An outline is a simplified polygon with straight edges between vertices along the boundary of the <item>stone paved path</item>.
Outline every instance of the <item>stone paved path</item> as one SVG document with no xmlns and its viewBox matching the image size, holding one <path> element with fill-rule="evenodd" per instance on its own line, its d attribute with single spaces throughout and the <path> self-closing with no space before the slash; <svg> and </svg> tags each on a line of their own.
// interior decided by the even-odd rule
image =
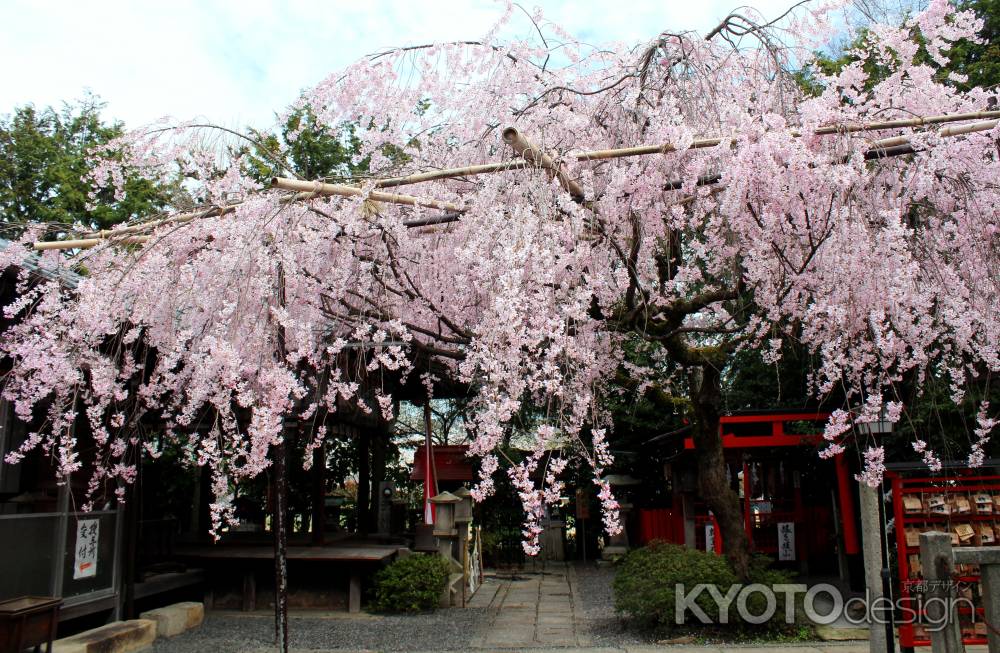
<svg viewBox="0 0 1000 653">
<path fill-rule="evenodd" d="M 862 644 L 855 643 L 848 645 L 824 643 L 819 645 L 756 646 L 750 645 L 741 645 L 724 647 L 673 645 L 666 646 L 652 645 L 635 645 L 588 647 L 529 647 L 532 653 L 869 653 L 868 643 Z M 289 653 L 377 653 L 366 649 L 293 649 Z M 988 653 L 986 646 L 967 646 L 969 653 Z M 255 649 L 241 653 L 274 653 L 274 647 Z M 467 653 L 467 649 L 447 651 L 440 649 L 420 653 Z M 515 650 L 522 650 L 522 646 Z"/>
<path fill-rule="evenodd" d="M 494 579 L 477 592 L 471 607 L 487 606 L 489 610 L 489 622 L 483 636 L 472 644 L 485 648 L 532 648 L 588 646 L 591 642 L 580 622 L 575 591 L 574 573 L 571 567 L 549 564 L 543 571 L 523 572 L 511 579 Z"/>
</svg>

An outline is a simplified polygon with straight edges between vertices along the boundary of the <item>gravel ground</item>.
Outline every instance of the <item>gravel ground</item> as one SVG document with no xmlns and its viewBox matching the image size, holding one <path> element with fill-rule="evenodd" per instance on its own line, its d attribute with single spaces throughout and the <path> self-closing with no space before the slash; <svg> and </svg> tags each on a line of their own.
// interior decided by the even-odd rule
<svg viewBox="0 0 1000 653">
<path fill-rule="evenodd" d="M 577 616 L 583 619 L 595 646 L 618 646 L 634 644 L 646 644 L 656 640 L 651 636 L 635 630 L 627 630 L 624 621 L 614 612 L 613 601 L 612 583 L 614 576 L 614 570 L 611 566 L 580 565 L 575 567 L 577 586 L 576 594 L 581 604 L 578 609 Z"/>
<path fill-rule="evenodd" d="M 437 610 L 432 613 L 404 616 L 362 615 L 354 616 L 326 613 L 304 616 L 291 616 L 289 625 L 290 647 L 304 650 L 327 649 L 367 649 L 381 651 L 446 650 L 467 650 L 473 637 L 480 636 L 487 622 L 485 609 L 466 609 Z M 155 653 L 242 653 L 268 649 L 273 643 L 273 614 L 209 613 L 201 627 L 169 640 L 157 640 L 151 650 Z"/>
<path fill-rule="evenodd" d="M 406 616 L 334 613 L 301 613 L 291 615 L 289 627 L 290 648 L 304 650 L 340 649 L 355 650 L 362 649 L 391 652 L 441 650 L 463 651 L 481 640 L 490 621 L 486 608 L 454 608 L 431 613 Z M 209 612 L 201 627 L 172 639 L 156 641 L 151 651 L 155 653 L 255 653 L 271 649 L 273 634 L 273 615 L 267 613 Z M 651 643 L 652 638 L 634 630 L 627 630 L 622 620 L 614 613 L 611 584 L 614 576 L 613 568 L 588 565 L 575 567 L 577 605 L 575 609 L 579 625 L 591 636 L 593 646 L 616 647 Z"/>
</svg>

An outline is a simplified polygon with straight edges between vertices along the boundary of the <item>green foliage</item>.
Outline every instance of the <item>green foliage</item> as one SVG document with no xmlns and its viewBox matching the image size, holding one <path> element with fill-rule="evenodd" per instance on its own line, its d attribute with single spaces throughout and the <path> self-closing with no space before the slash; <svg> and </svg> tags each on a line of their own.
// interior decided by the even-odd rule
<svg viewBox="0 0 1000 653">
<path fill-rule="evenodd" d="M 817 369 L 816 356 L 789 338 L 783 338 L 779 359 L 772 363 L 764 362 L 761 349 L 747 348 L 734 353 L 722 376 L 723 408 L 728 412 L 747 410 L 783 409 L 793 408 L 808 409 L 814 405 L 815 398 L 809 388 L 808 375 Z M 835 394 L 826 398 L 827 405 L 835 405 L 842 398 Z"/>
<path fill-rule="evenodd" d="M 899 387 L 899 398 L 905 406 L 905 412 L 900 422 L 895 425 L 892 437 L 886 440 L 887 460 L 920 460 L 920 456 L 913 451 L 912 442 L 916 439 L 924 440 L 933 451 L 943 460 L 962 460 L 966 458 L 972 444 L 977 438 L 974 432 L 977 427 L 976 414 L 982 401 L 987 401 L 992 406 L 1000 405 L 1000 386 L 992 382 L 992 375 L 986 370 L 980 368 L 967 385 L 960 402 L 955 404 L 950 378 L 947 374 L 934 373 L 928 374 L 920 386 L 911 377 Z M 1000 442 L 995 437 L 985 446 L 987 458 L 1000 455 Z"/>
<path fill-rule="evenodd" d="M 360 142 L 356 135 L 356 125 L 346 123 L 333 130 L 319 123 L 314 113 L 306 107 L 292 112 L 282 126 L 278 135 L 251 129 L 251 134 L 258 145 L 241 150 L 248 175 L 265 185 L 275 176 L 286 176 L 289 169 L 305 179 L 344 177 L 367 173 L 369 160 L 353 161 L 360 148 Z"/>
<path fill-rule="evenodd" d="M 1000 0 L 954 0 L 955 6 L 961 10 L 971 11 L 985 22 L 980 34 L 982 43 L 974 43 L 964 39 L 955 42 L 947 53 L 950 63 L 937 71 L 936 78 L 943 83 L 950 84 L 963 91 L 973 88 L 993 88 L 1000 84 Z M 818 71 L 826 75 L 836 74 L 846 66 L 857 60 L 857 52 L 866 50 L 870 35 L 867 29 L 861 29 L 854 40 L 844 48 L 832 53 L 820 53 L 810 67 L 798 72 L 798 82 L 807 93 L 818 94 L 823 88 L 815 79 L 814 72 Z M 869 54 L 863 61 L 863 69 L 867 75 L 866 88 L 870 88 L 887 76 L 888 70 Z M 917 62 L 935 65 L 924 48 L 920 47 L 916 56 Z M 969 77 L 964 81 L 957 81 L 950 78 L 951 72 Z M 918 43 L 922 43 L 919 33 L 915 35 Z"/>
<path fill-rule="evenodd" d="M 715 585 L 723 596 L 738 580 L 725 557 L 673 544 L 653 542 L 645 547 L 631 551 L 621 560 L 613 584 L 615 611 L 629 617 L 640 626 L 667 629 L 675 627 L 676 584 L 683 585 L 689 592 L 698 584 Z M 756 558 L 751 566 L 749 582 L 770 585 L 790 582 L 788 573 L 768 568 L 768 559 Z M 694 601 L 714 623 L 719 619 L 719 607 L 708 591 L 704 591 Z M 764 599 L 758 592 L 749 596 L 748 607 L 752 614 L 764 613 Z M 785 613 L 780 593 L 775 619 L 756 628 L 768 630 L 783 622 L 780 618 Z M 748 624 L 737 623 L 738 616 L 732 605 L 729 613 L 730 623 L 748 629 Z M 688 625 L 701 624 L 688 611 Z"/>
<path fill-rule="evenodd" d="M 974 11 L 984 22 L 984 26 L 980 33 L 983 43 L 972 43 L 964 39 L 956 42 L 949 53 L 952 60 L 951 67 L 954 71 L 968 76 L 967 82 L 955 84 L 963 90 L 976 87 L 991 88 L 1000 84 L 1000 0 L 961 0 L 956 3 L 960 9 Z"/>
<path fill-rule="evenodd" d="M 441 595 L 447 583 L 449 572 L 448 563 L 439 556 L 422 554 L 417 553 L 398 559 L 377 573 L 375 579 L 373 609 L 380 612 L 416 612 L 432 610 L 438 606 Z"/>
<path fill-rule="evenodd" d="M 304 179 L 349 179 L 370 174 L 370 156 L 360 157 L 361 141 L 358 135 L 359 130 L 378 131 L 379 127 L 371 122 L 345 122 L 338 125 L 322 124 L 308 105 L 294 110 L 281 126 L 278 134 L 252 129 L 248 130 L 255 145 L 238 148 L 235 153 L 242 156 L 245 173 L 266 187 L 272 177 L 285 176 L 290 172 Z M 390 161 L 392 167 L 403 165 L 411 159 L 402 145 L 385 142 L 379 146 L 380 153 Z M 419 149 L 420 143 L 412 138 L 405 147 Z M 382 169 L 379 174 L 387 174 Z"/>
<path fill-rule="evenodd" d="M 92 200 L 88 195 L 91 186 L 82 180 L 89 168 L 87 157 L 89 151 L 122 134 L 122 124 L 106 124 L 99 115 L 104 106 L 97 98 L 87 97 L 74 104 L 66 104 L 60 112 L 50 107 L 40 110 L 31 105 L 16 108 L 12 114 L 0 118 L 0 221 L 8 235 L 17 234 L 25 222 L 39 222 L 63 225 L 79 224 L 92 229 L 106 228 L 134 217 L 154 213 L 165 205 L 170 189 L 159 188 L 139 177 L 126 178 L 125 197 L 117 201 L 110 190 L 101 192 Z"/>
</svg>

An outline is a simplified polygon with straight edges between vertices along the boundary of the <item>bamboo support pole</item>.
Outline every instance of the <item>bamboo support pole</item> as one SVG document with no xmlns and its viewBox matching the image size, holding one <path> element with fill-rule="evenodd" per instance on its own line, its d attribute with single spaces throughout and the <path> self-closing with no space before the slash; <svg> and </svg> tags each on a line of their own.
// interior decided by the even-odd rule
<svg viewBox="0 0 1000 653">
<path fill-rule="evenodd" d="M 430 226 L 444 224 L 459 221 L 461 213 L 446 213 L 439 215 L 403 221 L 403 225 L 408 228 L 413 228 Z"/>
<path fill-rule="evenodd" d="M 577 153 L 569 155 L 579 161 L 621 158 L 666 153 L 677 151 L 676 145 L 668 144 L 660 144 L 590 151 Z M 719 138 L 706 138 L 693 140 L 686 149 L 697 149 L 718 146 L 725 139 Z"/>
<path fill-rule="evenodd" d="M 876 131 L 973 120 L 1000 118 L 1000 111 L 983 111 L 967 113 L 938 115 L 897 120 L 865 123 L 851 123 L 825 126 L 812 131 L 816 135 Z M 442 179 L 522 169 L 531 165 L 526 160 L 474 165 L 415 174 L 376 181 L 375 187 L 392 187 Z M 597 160 L 668 153 L 677 151 L 676 146 L 671 144 L 658 144 L 570 153 L 566 157 L 579 161 Z M 719 137 L 694 139 L 686 149 L 699 149 L 717 146 L 726 139 Z M 800 137 L 801 132 L 793 132 L 793 136 Z M 943 133 L 956 128 L 944 128 Z"/>
<path fill-rule="evenodd" d="M 944 138 L 990 130 L 997 126 L 1000 120 L 989 120 L 965 125 L 946 127 L 937 132 L 938 136 Z M 874 141 L 871 145 L 871 149 L 881 149 L 911 144 L 911 136 L 898 136 Z"/>
<path fill-rule="evenodd" d="M 381 188 L 412 184 L 427 181 L 511 170 L 517 170 L 532 167 L 532 162 L 521 160 L 464 166 L 466 167 L 445 169 L 379 180 L 375 181 L 375 187 Z"/>
<path fill-rule="evenodd" d="M 514 149 L 515 153 L 527 161 L 547 170 L 558 179 L 560 184 L 574 199 L 579 201 L 583 199 L 584 195 L 582 187 L 575 181 L 569 178 L 560 165 L 523 135 L 515 127 L 507 127 L 502 133 L 503 140 Z"/>
<path fill-rule="evenodd" d="M 34 243 L 33 249 L 37 251 L 73 249 L 88 249 L 105 242 L 119 244 L 143 244 L 149 240 L 149 236 L 132 236 L 120 239 L 98 238 L 91 238 L 56 241 L 42 241 Z"/>
<path fill-rule="evenodd" d="M 150 220 L 126 227 L 83 233 L 81 238 L 108 238 L 125 234 L 141 233 L 166 224 L 179 224 L 202 218 L 221 216 L 234 212 L 238 207 L 242 205 L 244 201 L 239 201 L 228 204 L 208 207 L 195 211 L 169 215 L 160 219 Z M 312 198 L 316 194 L 311 193 L 299 193 L 279 198 L 279 202 L 286 203 Z"/>
<path fill-rule="evenodd" d="M 839 133 L 851 133 L 863 131 L 874 131 L 954 122 L 1000 118 L 1000 111 L 982 111 L 958 114 L 947 114 L 879 122 L 861 123 L 848 123 L 840 125 L 831 125 L 822 127 L 813 131 L 814 134 L 819 135 Z"/>
<path fill-rule="evenodd" d="M 272 179 L 272 187 L 280 189 L 298 191 L 303 193 L 327 196 L 332 195 L 348 197 L 364 196 L 365 192 L 362 188 L 338 184 L 304 181 L 277 177 Z M 465 208 L 453 203 L 431 199 L 425 199 L 407 195 L 402 195 L 372 191 L 366 195 L 369 200 L 411 206 L 416 206 L 439 209 L 456 212 L 463 212 Z"/>
<path fill-rule="evenodd" d="M 233 212 L 242 202 L 207 208 L 203 210 L 171 215 L 166 217 L 112 230 L 102 230 L 83 234 L 83 238 L 89 239 L 94 238 L 110 238 L 126 234 L 140 233 L 166 224 L 182 223 L 201 218 L 227 214 Z"/>
</svg>

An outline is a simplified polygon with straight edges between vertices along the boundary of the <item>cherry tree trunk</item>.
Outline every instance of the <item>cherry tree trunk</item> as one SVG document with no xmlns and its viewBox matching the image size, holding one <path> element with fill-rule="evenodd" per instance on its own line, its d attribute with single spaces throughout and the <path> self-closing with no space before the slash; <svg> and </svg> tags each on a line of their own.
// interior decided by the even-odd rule
<svg viewBox="0 0 1000 653">
<path fill-rule="evenodd" d="M 719 415 L 721 403 L 721 389 L 720 372 L 713 367 L 706 365 L 691 368 L 688 373 L 688 381 L 693 410 L 692 427 L 701 496 L 715 516 L 722 540 L 724 553 L 738 576 L 744 580 L 748 579 L 750 559 L 749 543 L 744 528 L 743 516 L 738 495 L 733 490 L 728 479 L 723 447 L 719 426 Z"/>
<path fill-rule="evenodd" d="M 287 599 L 288 585 L 287 562 L 287 515 L 288 485 L 286 461 L 286 441 L 282 440 L 274 449 L 274 475 L 272 529 L 274 538 L 275 590 L 275 643 L 282 653 L 288 653 L 288 610 Z M 286 440 L 290 432 L 286 423 L 284 436 Z"/>
<path fill-rule="evenodd" d="M 358 474 L 356 509 L 357 533 L 365 535 L 369 533 L 370 517 L 371 469 L 371 428 L 365 424 L 358 431 L 357 464 Z"/>
</svg>

